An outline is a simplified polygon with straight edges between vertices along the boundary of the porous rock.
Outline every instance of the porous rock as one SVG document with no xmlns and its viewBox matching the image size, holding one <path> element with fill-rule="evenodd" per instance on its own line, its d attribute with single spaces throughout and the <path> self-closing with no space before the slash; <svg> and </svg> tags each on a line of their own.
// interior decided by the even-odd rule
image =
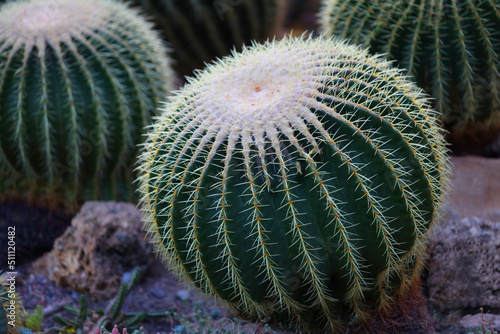
<svg viewBox="0 0 500 334">
<path fill-rule="evenodd" d="M 33 270 L 45 272 L 51 280 L 55 281 L 58 285 L 68 286 L 76 291 L 87 295 L 96 300 L 104 300 L 113 297 L 118 291 L 124 272 L 138 266 L 145 268 L 153 259 L 149 242 L 145 238 L 145 234 L 142 230 L 141 214 L 132 204 L 116 202 L 96 202 L 86 202 L 80 212 L 73 219 L 71 225 L 62 236 L 56 240 L 52 251 L 34 264 Z"/>
<path fill-rule="evenodd" d="M 471 217 L 467 217 L 459 219 L 450 219 L 440 225 L 431 233 L 430 252 L 428 263 L 429 276 L 427 282 L 429 289 L 429 301 L 441 311 L 457 310 L 470 308 L 479 310 L 480 307 L 495 308 L 500 308 L 500 251 L 500 221 L 493 221 L 485 218 Z"/>
</svg>

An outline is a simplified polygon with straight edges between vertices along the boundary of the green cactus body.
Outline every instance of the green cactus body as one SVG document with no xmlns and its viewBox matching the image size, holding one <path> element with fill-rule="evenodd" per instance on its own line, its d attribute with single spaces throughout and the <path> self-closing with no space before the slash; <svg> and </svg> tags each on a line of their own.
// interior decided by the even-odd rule
<svg viewBox="0 0 500 334">
<path fill-rule="evenodd" d="M 57 202 L 57 198 L 70 203 L 99 198 L 127 200 L 133 198 L 132 175 L 138 143 L 143 141 L 143 127 L 150 123 L 161 98 L 166 96 L 173 78 L 162 42 L 148 23 L 123 4 L 107 0 L 33 0 L 8 3 L 0 11 L 0 196 L 29 196 L 39 201 Z"/>
<path fill-rule="evenodd" d="M 445 126 L 451 133 L 451 139 L 465 151 L 477 151 L 496 135 L 500 129 L 500 34 L 500 8 L 497 0 L 479 1 L 452 0 L 440 1 L 403 1 L 395 0 L 373 1 L 346 1 L 324 0 L 320 16 L 322 31 L 328 35 L 339 35 L 370 48 L 371 53 L 386 53 L 389 59 L 397 61 L 397 65 L 405 69 L 416 79 L 417 83 L 433 96 L 436 109 L 442 113 L 442 120 Z"/>
<path fill-rule="evenodd" d="M 340 40 L 286 39 L 252 47 L 210 66 L 187 84 L 165 107 L 162 114 L 153 127 L 140 158 L 140 178 L 143 208 L 147 225 L 160 252 L 174 270 L 206 292 L 220 297 L 248 316 L 279 314 L 309 327 L 327 320 L 333 330 L 341 329 L 353 314 L 364 320 L 371 310 L 388 308 L 397 291 L 402 291 L 419 271 L 426 230 L 435 219 L 443 196 L 443 185 L 448 173 L 444 146 L 435 117 L 422 92 L 385 61 Z"/>
<path fill-rule="evenodd" d="M 238 1 L 226 0 L 208 0 L 196 1 L 174 0 L 135 0 L 153 17 L 158 26 L 163 32 L 166 39 L 172 47 L 173 57 L 180 63 L 183 70 L 188 72 L 194 69 L 203 67 L 204 63 L 229 54 L 234 47 L 240 51 L 243 45 L 248 44 L 253 40 L 262 41 L 274 35 L 281 24 L 284 14 L 284 0 L 242 0 Z"/>
</svg>

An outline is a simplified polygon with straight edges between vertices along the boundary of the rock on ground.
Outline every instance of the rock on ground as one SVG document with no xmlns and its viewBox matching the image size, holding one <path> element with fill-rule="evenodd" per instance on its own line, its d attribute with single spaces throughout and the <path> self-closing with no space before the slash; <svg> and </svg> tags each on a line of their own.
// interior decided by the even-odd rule
<svg viewBox="0 0 500 334">
<path fill-rule="evenodd" d="M 71 225 L 62 236 L 55 241 L 53 250 L 33 265 L 34 272 L 45 272 L 50 279 L 63 286 L 68 286 L 76 291 L 87 295 L 96 300 L 102 300 L 111 298 L 117 293 L 124 273 L 136 266 L 146 267 L 155 257 L 151 252 L 151 246 L 145 238 L 145 233 L 142 229 L 141 213 L 132 204 L 113 202 L 87 202 L 73 219 Z"/>
<path fill-rule="evenodd" d="M 469 218 L 465 218 L 448 220 L 434 231 L 430 248 L 430 255 L 428 263 L 429 275 L 427 283 L 429 287 L 429 300 L 439 311 L 446 311 L 464 309 L 478 309 L 482 307 L 500 309 L 500 248 L 500 221 L 493 221 L 476 217 Z"/>
<path fill-rule="evenodd" d="M 475 309 L 478 313 L 480 307 L 500 308 L 500 239 L 500 159 L 490 159 L 478 157 L 451 157 L 451 163 L 452 167 L 451 190 L 448 196 L 447 213 L 443 222 L 434 227 L 430 234 L 429 257 L 427 265 L 429 272 L 427 283 L 429 290 L 429 302 L 441 312 L 457 310 Z"/>
</svg>

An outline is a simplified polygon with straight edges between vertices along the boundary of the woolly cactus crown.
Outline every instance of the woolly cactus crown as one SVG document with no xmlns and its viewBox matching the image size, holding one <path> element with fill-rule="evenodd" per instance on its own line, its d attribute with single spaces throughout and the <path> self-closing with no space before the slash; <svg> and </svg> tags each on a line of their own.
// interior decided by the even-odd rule
<svg viewBox="0 0 500 334">
<path fill-rule="evenodd" d="M 2 29 L 2 33 L 11 38 L 12 41 L 19 40 L 25 41 L 34 40 L 42 42 L 55 41 L 55 34 L 60 34 L 62 40 L 66 40 L 71 36 L 84 32 L 90 28 L 95 28 L 101 26 L 104 22 L 106 15 L 111 15 L 113 6 L 105 6 L 103 12 L 99 13 L 95 13 L 95 7 L 92 6 L 92 1 L 64 1 L 66 0 L 28 1 L 25 0 L 25 5 L 19 5 L 19 3 L 11 3 L 9 8 L 7 6 L 2 10 L 9 11 L 8 19 L 4 17 L 1 23 Z"/>
<path fill-rule="evenodd" d="M 372 308 L 387 308 L 396 290 L 405 288 L 418 274 L 426 230 L 435 219 L 443 197 L 442 192 L 448 173 L 443 139 L 436 124 L 436 117 L 422 92 L 385 61 L 340 40 L 287 38 L 248 48 L 209 67 L 192 80 L 168 103 L 151 131 L 140 160 L 142 201 L 149 229 L 161 254 L 181 276 L 185 275 L 203 290 L 227 300 L 242 312 L 252 316 L 283 312 L 313 326 L 326 319 L 331 329 L 338 330 L 346 321 L 346 314 L 352 312 L 364 320 Z"/>
<path fill-rule="evenodd" d="M 122 23 L 131 22 L 146 35 L 150 35 L 152 25 L 137 17 L 135 10 L 123 11 L 125 5 L 111 0 L 91 0 L 85 1 L 63 0 L 19 0 L 6 3 L 2 9 L 5 13 L 0 22 L 0 35 L 4 43 L 3 48 L 16 44 L 20 47 L 32 41 L 37 46 L 42 46 L 38 43 L 46 42 L 54 46 L 59 42 L 71 42 L 71 38 L 82 34 L 93 33 L 96 29 L 105 28 L 105 23 L 118 21 Z M 116 18 L 117 11 L 121 18 Z"/>
<path fill-rule="evenodd" d="M 132 174 L 138 143 L 143 141 L 143 127 L 150 123 L 160 102 L 172 87 L 173 78 L 165 48 L 150 24 L 124 4 L 109 0 L 22 0 L 5 3 L 0 9 L 0 194 L 8 196 L 29 196 L 41 202 L 50 201 L 80 201 L 87 199 L 110 198 L 126 200 L 133 198 Z"/>
</svg>

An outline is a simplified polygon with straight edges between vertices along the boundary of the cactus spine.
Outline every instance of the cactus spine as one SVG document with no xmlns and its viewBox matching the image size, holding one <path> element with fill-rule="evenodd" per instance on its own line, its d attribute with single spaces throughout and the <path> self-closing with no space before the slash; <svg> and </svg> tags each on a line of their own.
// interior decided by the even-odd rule
<svg viewBox="0 0 500 334">
<path fill-rule="evenodd" d="M 260 316 L 275 313 L 298 318 L 301 324 L 310 325 L 325 318 L 333 331 L 342 328 L 351 313 L 365 320 L 370 308 L 386 309 L 397 290 L 402 291 L 418 272 L 426 230 L 435 219 L 443 196 L 442 190 L 448 173 L 443 140 L 436 125 L 435 115 L 421 91 L 385 61 L 340 40 L 286 39 L 252 47 L 210 66 L 187 85 L 168 103 L 151 131 L 140 159 L 141 198 L 147 226 L 169 266 L 207 293 L 217 295 L 248 316 Z"/>
<path fill-rule="evenodd" d="M 38 201 L 54 202 L 62 197 L 70 204 L 88 199 L 111 198 L 127 200 L 133 197 L 132 174 L 138 143 L 142 142 L 143 127 L 148 124 L 171 86 L 172 75 L 163 45 L 148 23 L 123 4 L 108 0 L 33 0 L 12 2 L 4 5 L 0 13 L 0 195 L 33 197 Z"/>
<path fill-rule="evenodd" d="M 500 55 L 500 9 L 497 1 L 473 1 L 457 0 L 435 1 L 403 1 L 395 0 L 373 1 L 348 1 L 324 0 L 320 16 L 322 29 L 327 35 L 339 35 L 370 48 L 373 53 L 386 53 L 390 59 L 397 61 L 397 65 L 405 69 L 416 79 L 417 83 L 433 96 L 436 108 L 441 113 L 445 127 L 451 131 L 451 139 L 464 150 L 477 151 L 497 134 L 500 129 Z"/>
<path fill-rule="evenodd" d="M 163 31 L 165 38 L 173 48 L 173 57 L 188 71 L 205 66 L 202 62 L 209 62 L 218 57 L 227 56 L 234 47 L 240 51 L 243 45 L 248 44 L 253 40 L 262 41 L 274 35 L 281 24 L 284 14 L 284 0 L 242 0 L 238 1 L 216 0 L 187 1 L 182 0 L 134 0 L 141 4 L 148 13 L 152 15 L 159 28 Z"/>
</svg>

